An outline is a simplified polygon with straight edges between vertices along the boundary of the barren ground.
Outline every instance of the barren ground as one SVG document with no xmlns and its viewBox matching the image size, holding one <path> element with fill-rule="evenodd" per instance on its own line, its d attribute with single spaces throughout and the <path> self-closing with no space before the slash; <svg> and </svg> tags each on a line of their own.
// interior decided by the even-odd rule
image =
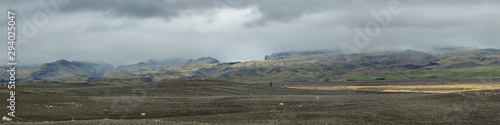
<svg viewBox="0 0 500 125">
<path fill-rule="evenodd" d="M 408 92 L 385 92 L 379 88 L 369 86 L 431 86 L 430 88 L 438 86 L 481 86 L 488 87 L 500 85 L 498 77 L 490 79 L 450 79 L 362 81 L 322 83 L 288 83 L 288 90 L 282 88 L 283 83 L 274 83 L 272 88 L 267 84 L 261 84 L 251 85 L 214 80 L 174 80 L 152 83 L 73 83 L 49 84 L 17 83 L 16 88 L 16 121 L 7 124 L 166 124 L 496 124 L 500 122 L 500 90 L 495 88 L 489 89 L 467 89 L 444 93 Z M 309 89 L 316 87 L 335 87 L 337 86 L 364 86 L 356 89 L 344 87 L 346 89 Z M 0 94 L 1 98 L 8 99 L 8 89 L 1 89 Z M 4 101 L 2 111 L 6 116 L 8 102 Z M 290 89 L 295 87 L 303 89 Z M 281 102 L 285 106 L 279 106 Z"/>
</svg>

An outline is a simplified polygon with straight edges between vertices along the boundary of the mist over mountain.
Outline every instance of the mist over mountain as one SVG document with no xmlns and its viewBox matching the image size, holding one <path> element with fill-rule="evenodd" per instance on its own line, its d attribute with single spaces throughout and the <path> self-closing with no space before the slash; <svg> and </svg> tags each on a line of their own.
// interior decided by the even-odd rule
<svg viewBox="0 0 500 125">
<path fill-rule="evenodd" d="M 136 64 L 120 66 L 116 68 L 112 65 L 108 63 L 99 63 L 80 61 L 70 61 L 63 59 L 53 62 L 44 64 L 39 66 L 27 67 L 18 67 L 16 75 L 17 81 L 25 81 L 48 80 L 52 80 L 81 77 L 100 78 L 111 76 L 122 75 L 127 74 L 129 75 L 134 74 L 147 73 L 157 71 L 165 70 L 187 65 L 204 64 L 210 64 L 219 63 L 219 61 L 212 57 L 203 57 L 196 59 L 167 59 L 159 61 L 156 61 L 152 59 L 146 62 L 141 62 Z M 8 67 L 3 67 L 4 70 L 0 71 L 2 77 L 0 81 L 7 81 L 8 75 L 9 75 L 6 71 Z"/>
<path fill-rule="evenodd" d="M 342 52 L 341 50 L 316 50 L 314 51 L 301 51 L 283 52 L 277 52 L 270 54 L 272 55 L 267 55 L 265 56 L 265 60 L 270 60 L 287 59 L 304 57 L 324 56 L 327 56 L 335 54 L 338 54 Z"/>
<path fill-rule="evenodd" d="M 25 68 L 18 68 L 16 74 L 16 79 L 19 81 L 45 80 L 52 80 L 68 78 L 81 77 L 100 77 L 104 75 L 106 71 L 112 70 L 114 69 L 113 65 L 106 63 L 81 62 L 79 61 L 68 61 L 63 59 L 50 63 L 46 63 L 40 66 Z M 0 81 L 7 81 L 7 75 L 6 70 L 1 71 L 3 77 Z"/>
<path fill-rule="evenodd" d="M 265 82 L 269 81 L 284 82 L 322 82 L 334 80 L 359 79 L 369 79 L 373 77 L 386 77 L 390 79 L 442 78 L 494 76 L 500 75 L 497 69 L 500 65 L 500 49 L 438 48 L 439 53 L 429 53 L 413 50 L 376 50 L 345 53 L 338 51 L 323 50 L 307 51 L 279 52 L 264 56 L 268 60 L 258 60 L 242 62 L 231 62 L 221 63 L 217 59 L 210 57 L 203 57 L 196 59 L 180 59 L 150 60 L 131 65 L 120 66 L 113 69 L 112 64 L 104 64 L 61 60 L 39 66 L 19 70 L 19 80 L 23 81 L 42 82 L 149 82 L 170 79 L 184 78 L 189 79 L 201 79 L 206 78 L 219 79 L 242 82 Z M 461 72 L 461 70 L 466 70 L 470 72 Z"/>
<path fill-rule="evenodd" d="M 124 74 L 134 74 L 145 73 L 149 72 L 165 70 L 172 69 L 182 66 L 188 65 L 203 64 L 211 64 L 218 63 L 220 62 L 216 59 L 212 57 L 200 57 L 202 58 L 194 59 L 182 59 L 178 58 L 174 59 L 165 59 L 161 60 L 151 59 L 146 62 L 141 62 L 136 64 L 130 65 L 123 65 L 116 68 L 117 69 L 107 71 L 103 76 L 112 76 Z"/>
</svg>

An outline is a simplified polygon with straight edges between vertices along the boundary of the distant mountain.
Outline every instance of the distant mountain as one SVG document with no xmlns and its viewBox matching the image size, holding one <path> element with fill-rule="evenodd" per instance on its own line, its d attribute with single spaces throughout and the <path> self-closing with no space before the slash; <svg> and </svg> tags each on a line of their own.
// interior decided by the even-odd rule
<svg viewBox="0 0 500 125">
<path fill-rule="evenodd" d="M 481 50 L 476 47 L 436 47 L 434 48 L 433 48 L 429 51 L 432 53 L 448 53 L 452 52 L 465 51 L 472 51 Z"/>
<path fill-rule="evenodd" d="M 405 51 L 381 51 L 365 53 L 347 54 L 333 54 L 324 56 L 310 55 L 315 58 L 311 58 L 303 57 L 297 58 L 248 62 L 253 64 L 243 68 L 238 68 L 215 77 L 221 79 L 250 82 L 277 81 L 294 82 L 316 82 L 333 80 L 350 79 L 360 77 L 368 77 L 375 76 L 382 72 L 391 72 L 429 68 L 431 69 L 438 65 L 437 61 L 439 61 L 438 57 L 430 54 L 412 50 L 407 50 Z"/>
<path fill-rule="evenodd" d="M 191 59 L 190 59 L 186 61 L 185 65 L 189 65 L 204 64 L 213 64 L 220 63 L 217 59 L 210 57 L 202 57 L 195 60 Z"/>
<path fill-rule="evenodd" d="M 51 80 L 68 78 L 77 77 L 99 77 L 103 75 L 105 71 L 111 70 L 114 68 L 113 65 L 106 63 L 96 63 L 86 62 L 72 61 L 72 62 L 65 60 L 59 60 L 52 63 L 47 63 L 40 66 L 20 69 L 17 69 L 16 74 L 18 82 L 19 81 L 45 80 Z M 3 76 L 0 81 L 6 81 L 7 76 Z M 5 70 L 3 70 L 1 75 L 6 75 Z"/>
<path fill-rule="evenodd" d="M 285 59 L 304 58 L 314 58 L 320 56 L 327 56 L 341 53 L 341 51 L 339 50 L 317 50 L 315 51 L 302 51 L 284 52 L 274 53 L 270 55 L 266 55 L 265 58 L 265 60 L 274 60 Z"/>
<path fill-rule="evenodd" d="M 500 76 L 500 70 L 493 70 L 496 68 L 479 68 L 479 70 L 474 69 L 474 67 L 483 66 L 499 66 L 500 51 L 493 49 L 482 49 L 480 50 L 471 50 L 457 51 L 441 54 L 431 54 L 413 50 L 397 51 L 374 51 L 351 54 L 334 53 L 326 54 L 313 54 L 312 51 L 302 52 L 294 52 L 282 54 L 277 54 L 272 57 L 282 57 L 292 55 L 299 55 L 292 58 L 274 59 L 227 64 L 188 66 L 178 68 L 174 70 L 182 72 L 185 78 L 213 78 L 243 82 L 267 82 L 271 81 L 292 82 L 320 82 L 334 80 L 357 79 L 369 79 L 373 77 L 387 77 L 391 79 L 420 78 L 434 78 L 469 77 L 492 76 Z M 463 69 L 465 68 L 473 68 L 465 70 L 469 72 L 454 69 Z"/>
<path fill-rule="evenodd" d="M 352 53 L 347 54 L 334 51 L 312 51 L 275 53 L 270 56 L 266 56 L 268 60 L 261 60 L 242 62 L 220 63 L 215 59 L 209 57 L 187 60 L 166 60 L 158 61 L 152 60 L 128 66 L 121 66 L 112 70 L 103 70 L 94 74 L 104 74 L 103 77 L 94 77 L 97 75 L 81 75 L 82 73 L 67 72 L 68 76 L 83 76 L 76 78 L 68 78 L 56 80 L 58 82 L 147 82 L 181 78 L 190 79 L 200 79 L 204 78 L 219 79 L 248 83 L 259 82 L 325 82 L 329 81 L 353 79 L 358 80 L 368 80 L 375 77 L 382 77 L 391 79 L 445 78 L 481 77 L 490 76 L 500 76 L 500 51 L 496 49 L 476 49 L 472 50 L 458 50 L 445 53 L 433 54 L 413 50 L 395 51 L 375 51 Z M 53 75 L 44 75 L 42 71 L 39 79 L 48 78 L 57 78 Z M 63 69 L 72 69 L 70 68 L 56 68 L 57 73 L 65 73 Z M 62 65 L 69 62 L 59 62 L 55 64 Z"/>
<path fill-rule="evenodd" d="M 87 62 L 60 60 L 51 63 L 47 63 L 40 66 L 25 68 L 18 68 L 16 72 L 16 79 L 19 81 L 41 81 L 65 79 L 77 79 L 87 81 L 89 77 L 93 80 L 111 76 L 127 75 L 148 73 L 158 71 L 162 71 L 182 66 L 196 64 L 209 64 L 220 63 L 217 59 L 210 57 L 204 57 L 196 59 L 177 59 L 163 60 L 159 61 L 151 60 L 147 62 L 143 62 L 131 65 L 121 66 L 114 68 L 113 65 L 106 63 L 97 63 Z M 4 70 L 0 71 L 1 75 L 0 81 L 7 81 L 9 77 L 6 71 L 8 67 L 3 67 Z"/>
<path fill-rule="evenodd" d="M 141 62 L 136 64 L 130 65 L 120 66 L 113 70 L 108 70 L 110 71 L 105 72 L 104 76 L 113 76 L 127 74 L 139 74 L 152 72 L 173 69 L 182 66 L 190 65 L 203 64 L 211 64 L 220 63 L 218 60 L 212 57 L 200 57 L 202 58 L 194 59 L 172 59 L 158 60 L 154 60 L 152 59 L 146 62 Z"/>
</svg>

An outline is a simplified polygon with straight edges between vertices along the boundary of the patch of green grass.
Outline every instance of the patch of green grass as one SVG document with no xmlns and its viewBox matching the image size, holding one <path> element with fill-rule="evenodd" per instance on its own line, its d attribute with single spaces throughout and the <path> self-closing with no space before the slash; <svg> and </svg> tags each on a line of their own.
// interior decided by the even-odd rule
<svg viewBox="0 0 500 125">
<path fill-rule="evenodd" d="M 365 80 L 371 80 L 371 78 L 367 77 L 363 77 L 355 79 L 358 81 Z"/>
<path fill-rule="evenodd" d="M 500 67 L 482 66 L 478 67 L 469 68 L 455 69 L 448 69 L 432 71 L 413 71 L 397 72 L 385 73 L 385 77 L 398 79 L 407 78 L 407 79 L 414 78 L 458 78 L 479 77 L 493 77 L 500 76 Z"/>
<path fill-rule="evenodd" d="M 478 77 L 493 77 L 500 76 L 500 73 L 494 73 L 493 74 L 481 75 L 476 76 Z"/>
</svg>

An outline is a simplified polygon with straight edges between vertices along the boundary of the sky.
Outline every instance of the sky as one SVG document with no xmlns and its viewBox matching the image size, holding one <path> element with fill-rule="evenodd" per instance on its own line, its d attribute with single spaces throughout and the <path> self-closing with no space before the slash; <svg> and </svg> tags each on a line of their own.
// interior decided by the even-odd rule
<svg viewBox="0 0 500 125">
<path fill-rule="evenodd" d="M 0 34 L 4 34 L 3 41 L 7 42 L 7 10 L 16 12 L 16 56 L 20 65 L 33 65 L 51 62 L 61 59 L 73 61 L 84 61 L 110 63 L 116 66 L 132 64 L 153 59 L 213 57 L 223 62 L 258 60 L 263 60 L 265 55 L 269 55 L 275 52 L 317 50 L 341 49 L 345 52 L 359 51 L 375 49 L 388 49 L 403 50 L 407 49 L 422 50 L 435 47 L 461 47 L 500 48 L 500 1 L 492 0 L 361 0 L 104 0 L 1 0 L 0 7 L 2 11 L 0 23 Z M 7 54 L 1 54 L 0 59 L 7 61 Z M 0 44 L 6 53 L 7 44 Z"/>
</svg>

